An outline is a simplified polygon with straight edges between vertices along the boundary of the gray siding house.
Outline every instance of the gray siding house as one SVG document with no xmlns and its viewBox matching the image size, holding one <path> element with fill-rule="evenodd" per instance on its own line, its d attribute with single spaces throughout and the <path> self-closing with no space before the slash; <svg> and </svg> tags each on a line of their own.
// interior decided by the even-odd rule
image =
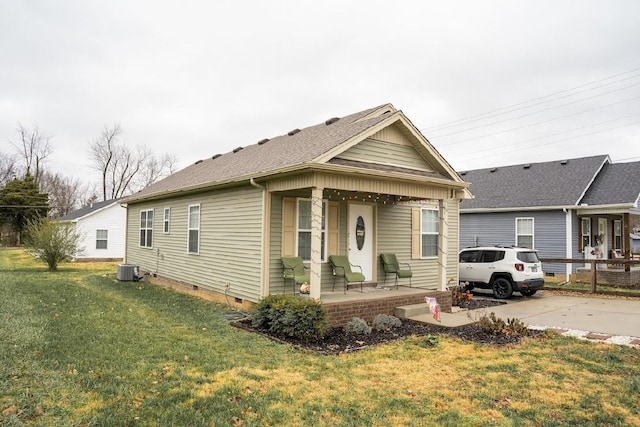
<svg viewBox="0 0 640 427">
<path fill-rule="evenodd" d="M 269 294 L 292 292 L 292 284 L 284 281 L 281 256 L 301 256 L 310 270 L 310 296 L 319 299 L 333 289 L 333 277 L 329 262 L 329 255 L 347 255 L 352 263 L 361 265 L 367 282 L 382 282 L 384 275 L 378 254 L 393 251 L 402 262 L 410 262 L 413 271 L 412 286 L 443 291 L 450 281 L 457 281 L 458 221 L 460 200 L 469 197 L 468 186 L 402 112 L 387 104 L 339 118 L 333 118 L 314 126 L 292 130 L 285 134 L 199 161 L 127 198 L 127 232 L 125 261 L 157 276 L 231 297 L 238 301 L 256 302 Z M 361 241 L 356 239 L 356 227 L 359 223 Z"/>
<path fill-rule="evenodd" d="M 634 222 L 640 219 L 638 200 L 640 193 L 640 162 L 612 164 L 607 155 L 589 157 L 499 167 L 460 172 L 461 178 L 471 183 L 470 191 L 475 197 L 461 202 L 460 215 L 460 247 L 486 245 L 521 246 L 535 248 L 543 258 L 608 259 L 616 255 L 629 257 L 632 252 L 630 235 Z M 567 279 L 571 273 L 585 264 L 548 264 L 543 265 L 546 275 Z"/>
</svg>

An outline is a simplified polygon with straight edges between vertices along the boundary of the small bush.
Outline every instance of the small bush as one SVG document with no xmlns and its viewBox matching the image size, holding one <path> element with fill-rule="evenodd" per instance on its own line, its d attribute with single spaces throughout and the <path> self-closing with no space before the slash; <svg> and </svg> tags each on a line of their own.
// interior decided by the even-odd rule
<svg viewBox="0 0 640 427">
<path fill-rule="evenodd" d="M 464 286 L 460 286 L 451 290 L 452 294 L 452 305 L 462 307 L 468 302 L 472 300 L 473 296 Z"/>
<path fill-rule="evenodd" d="M 353 334 L 362 335 L 367 335 L 371 333 L 372 329 L 367 323 L 366 321 L 358 317 L 354 317 L 351 321 L 348 322 L 344 328 L 345 332 Z"/>
<path fill-rule="evenodd" d="M 505 322 L 503 319 L 496 317 L 495 313 L 492 312 L 489 317 L 485 316 L 481 317 L 479 321 L 479 327 L 485 332 L 492 335 L 519 336 L 529 336 L 529 331 L 526 325 L 520 320 L 516 318 L 509 319 Z"/>
<path fill-rule="evenodd" d="M 321 338 L 326 334 L 329 328 L 328 314 L 325 307 L 318 301 L 287 295 L 270 295 L 262 300 L 257 304 L 252 317 L 252 325 L 256 328 L 269 331 L 273 335 L 293 338 L 305 342 Z"/>
<path fill-rule="evenodd" d="M 377 331 L 387 331 L 401 326 L 402 324 L 401 320 L 394 316 L 389 315 L 385 314 L 379 314 L 374 317 L 373 322 L 373 329 Z"/>
</svg>

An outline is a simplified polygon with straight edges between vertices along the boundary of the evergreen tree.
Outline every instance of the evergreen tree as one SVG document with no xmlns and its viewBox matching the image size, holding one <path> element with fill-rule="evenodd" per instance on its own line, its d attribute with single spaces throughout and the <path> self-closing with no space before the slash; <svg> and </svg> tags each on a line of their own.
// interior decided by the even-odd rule
<svg viewBox="0 0 640 427">
<path fill-rule="evenodd" d="M 21 236 L 25 228 L 29 222 L 37 219 L 46 217 L 48 210 L 48 195 L 40 192 L 34 178 L 28 174 L 22 179 L 15 179 L 6 183 L 4 187 L 0 189 L 0 225 L 5 224 L 10 225 L 16 236 L 16 244 L 21 245 Z"/>
</svg>

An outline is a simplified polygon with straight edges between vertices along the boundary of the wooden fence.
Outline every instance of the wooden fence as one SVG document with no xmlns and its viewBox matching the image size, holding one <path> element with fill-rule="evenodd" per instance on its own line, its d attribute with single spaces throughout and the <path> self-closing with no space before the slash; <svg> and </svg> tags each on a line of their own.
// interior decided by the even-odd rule
<svg viewBox="0 0 640 427">
<path fill-rule="evenodd" d="M 640 265 L 640 260 L 622 259 L 582 259 L 560 258 L 541 258 L 540 261 L 544 263 L 578 264 L 590 264 L 590 270 L 591 274 L 590 281 L 591 287 L 590 292 L 595 293 L 597 289 L 598 273 L 597 265 L 604 264 L 619 267 L 621 271 L 617 271 L 620 273 L 625 273 L 630 276 L 632 272 L 631 269 L 632 266 Z"/>
</svg>

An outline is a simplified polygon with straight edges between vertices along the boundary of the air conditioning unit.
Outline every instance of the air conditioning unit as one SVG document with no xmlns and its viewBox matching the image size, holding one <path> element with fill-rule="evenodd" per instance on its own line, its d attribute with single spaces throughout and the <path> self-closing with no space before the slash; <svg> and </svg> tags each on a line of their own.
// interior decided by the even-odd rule
<svg viewBox="0 0 640 427">
<path fill-rule="evenodd" d="M 130 264 L 119 264 L 117 272 L 117 281 L 134 281 L 138 279 L 138 266 Z"/>
</svg>

